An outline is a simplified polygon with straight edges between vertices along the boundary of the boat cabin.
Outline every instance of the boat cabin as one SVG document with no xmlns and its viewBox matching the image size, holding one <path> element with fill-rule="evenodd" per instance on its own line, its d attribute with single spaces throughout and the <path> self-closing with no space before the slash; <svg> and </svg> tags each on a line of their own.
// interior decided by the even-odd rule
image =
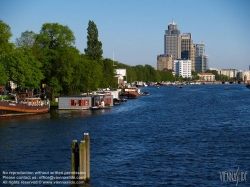
<svg viewBox="0 0 250 187">
<path fill-rule="evenodd" d="M 81 95 L 73 96 L 59 97 L 58 108 L 59 109 L 79 109 L 77 110 L 85 109 L 89 109 L 90 107 L 99 106 L 102 104 L 105 106 L 113 107 L 113 96 L 109 94 L 108 95 L 104 94 L 95 94 L 93 95 Z"/>
<path fill-rule="evenodd" d="M 89 109 L 91 106 L 91 98 L 90 96 L 78 95 L 80 96 L 76 95 L 78 96 L 73 96 L 59 97 L 58 109 Z"/>
<path fill-rule="evenodd" d="M 17 93 L 17 98 L 19 99 L 28 97 L 32 97 L 33 96 L 33 92 L 29 91 L 30 92 L 21 92 Z"/>
<path fill-rule="evenodd" d="M 44 104 L 44 102 L 40 99 L 42 98 L 25 98 L 21 100 L 20 103 L 27 104 L 29 106 L 43 106 Z"/>
<path fill-rule="evenodd" d="M 92 95 L 92 107 L 97 106 L 101 106 L 102 102 L 104 105 L 105 106 L 113 106 L 113 95 L 109 94 L 95 94 L 97 95 Z"/>
</svg>

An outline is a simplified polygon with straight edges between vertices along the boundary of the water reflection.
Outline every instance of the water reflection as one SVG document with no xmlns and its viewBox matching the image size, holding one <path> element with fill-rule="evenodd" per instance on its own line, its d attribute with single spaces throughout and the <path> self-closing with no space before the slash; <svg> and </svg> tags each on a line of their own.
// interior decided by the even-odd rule
<svg viewBox="0 0 250 187">
<path fill-rule="evenodd" d="M 37 120 L 46 119 L 50 118 L 50 113 L 42 113 L 44 114 L 39 114 L 23 115 L 14 116 L 6 117 L 0 117 L 0 124 L 3 125 L 1 124 L 15 123 L 19 123 L 30 120 Z"/>
<path fill-rule="evenodd" d="M 38 114 L 25 115 L 21 115 L 6 117 L 0 117 L 0 125 L 4 124 L 15 123 L 21 124 L 22 123 L 26 121 L 36 121 L 43 120 L 51 118 L 51 119 L 66 118 L 79 118 L 86 117 L 92 115 L 96 115 L 100 114 L 104 112 L 105 111 L 101 110 L 97 112 L 93 112 L 89 110 L 60 110 L 52 108 L 48 113 Z"/>
<path fill-rule="evenodd" d="M 226 90 L 226 85 L 207 85 L 193 86 L 189 85 L 179 89 L 175 87 L 162 87 L 158 90 L 154 87 L 143 88 L 152 94 L 147 97 L 141 97 L 135 100 L 131 100 L 107 110 L 103 109 L 95 111 L 87 110 L 61 110 L 53 109 L 47 114 L 32 116 L 23 116 L 15 118 L 0 118 L 0 123 L 7 121 L 15 121 L 11 124 L 0 125 L 0 168 L 4 171 L 71 171 L 71 143 L 73 139 L 81 140 L 84 132 L 89 132 L 91 140 L 91 177 L 90 184 L 82 185 L 77 185 L 78 187 L 97 186 L 196 186 L 192 184 L 200 184 L 197 186 L 227 186 L 231 184 L 221 182 L 219 172 L 240 166 L 244 171 L 249 169 L 250 132 L 249 121 L 250 109 L 249 90 L 240 85 L 230 85 L 231 91 Z M 71 185 L 55 185 L 62 187 Z"/>
<path fill-rule="evenodd" d="M 23 123 L 21 122 L 36 120 L 36 121 L 41 120 L 49 119 L 49 118 L 53 119 L 64 118 L 80 118 L 87 117 L 93 115 L 93 116 L 102 114 L 107 113 L 109 113 L 113 110 L 111 109 L 107 110 L 105 109 L 101 109 L 96 111 L 86 110 L 60 110 L 53 108 L 47 113 L 39 114 L 25 115 L 21 115 L 6 117 L 0 117 L 0 125 L 4 124 L 13 123 Z"/>
<path fill-rule="evenodd" d="M 91 111 L 89 110 L 64 110 L 52 109 L 51 108 L 50 113 L 51 118 L 73 118 L 84 117 L 89 116 L 91 115 Z"/>
</svg>

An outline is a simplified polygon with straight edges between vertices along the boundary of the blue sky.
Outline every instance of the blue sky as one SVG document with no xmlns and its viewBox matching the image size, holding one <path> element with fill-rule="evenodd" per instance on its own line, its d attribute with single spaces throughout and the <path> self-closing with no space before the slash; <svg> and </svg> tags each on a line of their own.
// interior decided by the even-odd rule
<svg viewBox="0 0 250 187">
<path fill-rule="evenodd" d="M 67 25 L 73 32 L 76 39 L 75 46 L 83 53 L 86 46 L 87 29 L 89 20 L 94 21 L 99 32 L 99 39 L 103 45 L 103 57 L 112 59 L 114 54 L 114 60 L 129 65 L 143 65 L 148 64 L 156 68 L 157 60 L 157 55 L 164 53 L 164 35 L 169 23 L 173 20 L 176 22 L 181 33 L 192 33 L 193 43 L 205 42 L 206 46 L 206 52 L 209 56 L 209 67 L 216 68 L 248 70 L 250 63 L 249 57 L 250 51 L 250 0 L 90 0 L 0 0 L 0 19 L 10 26 L 13 36 L 10 41 L 15 42 L 15 39 L 20 37 L 22 32 L 27 30 L 39 33 L 41 28 L 44 23 L 58 23 L 62 25 Z"/>
</svg>

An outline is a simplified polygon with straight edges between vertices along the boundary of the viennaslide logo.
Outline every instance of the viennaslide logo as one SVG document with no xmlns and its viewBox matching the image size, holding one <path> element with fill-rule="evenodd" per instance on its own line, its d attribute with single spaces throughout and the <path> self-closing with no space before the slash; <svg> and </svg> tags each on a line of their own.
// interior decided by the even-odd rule
<svg viewBox="0 0 250 187">
<path fill-rule="evenodd" d="M 234 182 L 236 183 L 236 187 L 239 183 L 243 182 L 247 182 L 247 176 L 248 172 L 246 171 L 241 171 L 238 166 L 237 171 L 223 171 L 219 172 L 220 176 L 220 180 L 224 182 Z"/>
</svg>

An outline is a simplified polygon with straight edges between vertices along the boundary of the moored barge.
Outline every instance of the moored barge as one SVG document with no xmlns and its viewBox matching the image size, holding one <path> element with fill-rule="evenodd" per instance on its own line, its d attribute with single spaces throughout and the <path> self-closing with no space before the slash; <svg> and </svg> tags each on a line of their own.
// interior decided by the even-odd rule
<svg viewBox="0 0 250 187">
<path fill-rule="evenodd" d="M 140 89 L 139 89 L 135 87 L 130 87 L 132 88 L 125 88 L 121 94 L 120 96 L 125 96 L 129 99 L 136 99 L 140 96 L 139 92 L 140 94 Z"/>
<path fill-rule="evenodd" d="M 12 101 L 8 100 L 1 100 L 0 103 L 0 116 L 11 116 L 18 115 L 35 114 L 44 113 L 48 112 L 50 108 L 49 101 L 42 101 L 41 98 L 24 98 L 21 100 L 17 101 L 17 99 Z"/>
</svg>

